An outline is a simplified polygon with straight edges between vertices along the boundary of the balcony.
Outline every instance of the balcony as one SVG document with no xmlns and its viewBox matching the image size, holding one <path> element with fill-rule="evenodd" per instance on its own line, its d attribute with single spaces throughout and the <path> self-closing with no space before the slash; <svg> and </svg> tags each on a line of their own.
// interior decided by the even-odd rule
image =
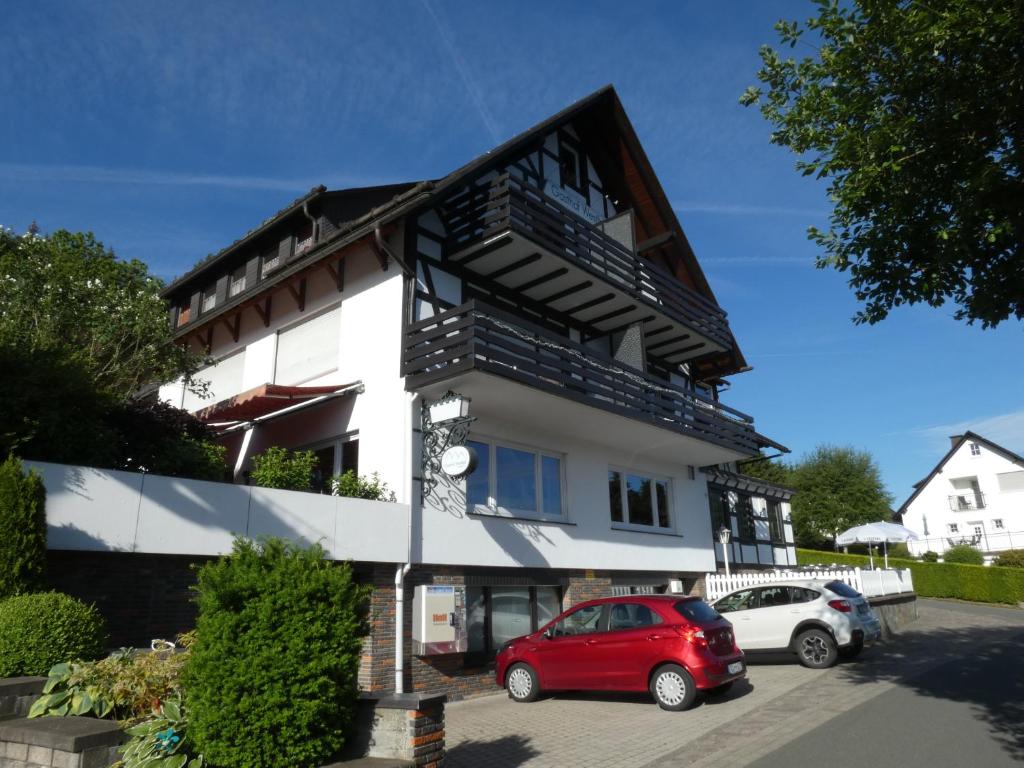
<svg viewBox="0 0 1024 768">
<path fill-rule="evenodd" d="M 404 328 L 402 368 L 407 390 L 424 390 L 444 382 L 446 386 L 464 386 L 451 381 L 476 371 L 488 374 L 599 409 L 720 447 L 722 452 L 694 451 L 691 463 L 714 464 L 757 454 L 760 447 L 766 445 L 783 448 L 755 432 L 751 417 L 693 392 L 655 378 L 532 323 L 474 300 L 428 319 L 409 324 Z M 564 405 L 550 410 L 553 419 L 563 419 L 575 433 L 589 428 L 611 440 L 616 434 L 589 414 L 572 415 Z M 479 385 L 479 391 L 499 398 L 496 385 Z M 638 440 L 649 447 L 658 443 L 649 431 Z M 505 413 L 516 410 L 514 402 L 503 401 Z M 549 421 L 548 428 L 561 428 L 553 421 Z"/>
<path fill-rule="evenodd" d="M 642 258 L 629 246 L 546 197 L 541 191 L 504 173 L 485 186 L 472 187 L 447 200 L 441 211 L 447 228 L 446 252 L 448 260 L 606 333 L 614 332 L 634 323 L 643 324 L 646 348 L 673 365 L 733 346 L 725 312 L 664 269 Z"/>
<path fill-rule="evenodd" d="M 948 497 L 951 511 L 971 511 L 984 509 L 986 505 L 985 502 L 984 494 L 979 492 L 970 492 L 963 494 L 951 495 Z"/>
</svg>

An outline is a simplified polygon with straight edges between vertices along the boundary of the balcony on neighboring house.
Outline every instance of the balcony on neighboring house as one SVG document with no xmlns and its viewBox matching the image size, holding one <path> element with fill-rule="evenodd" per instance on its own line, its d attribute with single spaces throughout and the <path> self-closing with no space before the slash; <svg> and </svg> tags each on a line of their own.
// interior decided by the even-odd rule
<svg viewBox="0 0 1024 768">
<path fill-rule="evenodd" d="M 609 334 L 637 322 L 643 327 L 646 349 L 673 365 L 734 346 L 724 310 L 659 266 L 639 256 L 633 244 L 633 226 L 630 212 L 594 224 L 560 205 L 537 188 L 505 173 L 494 178 L 489 184 L 468 187 L 447 200 L 440 210 L 447 232 L 445 247 L 448 261 Z"/>
<path fill-rule="evenodd" d="M 967 492 L 969 493 L 950 495 L 948 498 L 951 511 L 970 511 L 983 509 L 986 507 L 984 494 L 980 492 Z"/>
<path fill-rule="evenodd" d="M 404 330 L 402 368 L 408 390 L 454 386 L 464 387 L 466 378 L 476 371 L 528 386 L 517 393 L 537 390 L 666 430 L 723 449 L 716 452 L 694 450 L 694 455 L 706 455 L 705 465 L 730 460 L 725 454 L 741 457 L 756 455 L 762 445 L 785 449 L 755 432 L 752 418 L 697 393 L 655 377 L 540 326 L 475 300 L 426 319 L 407 324 Z M 615 431 L 592 416 L 571 422 L 577 431 L 586 425 L 614 440 Z M 479 383 L 479 392 L 496 399 L 504 396 L 495 383 Z M 573 419 L 565 405 L 548 409 L 553 418 Z M 510 413 L 516 407 L 506 400 L 503 408 Z M 527 395 L 513 394 L 510 399 L 525 401 Z M 649 433 L 644 439 L 649 446 L 656 442 Z M 544 426 L 558 428 L 553 421 Z"/>
</svg>

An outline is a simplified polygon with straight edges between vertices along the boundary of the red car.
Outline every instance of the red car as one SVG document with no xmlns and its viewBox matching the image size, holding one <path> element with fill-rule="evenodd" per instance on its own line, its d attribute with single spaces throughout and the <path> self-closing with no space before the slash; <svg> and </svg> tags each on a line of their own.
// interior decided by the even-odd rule
<svg viewBox="0 0 1024 768">
<path fill-rule="evenodd" d="M 649 691 L 663 709 L 677 711 L 693 705 L 698 691 L 721 691 L 746 674 L 743 652 L 736 645 L 731 624 L 700 598 L 665 595 L 631 595 L 584 602 L 565 612 L 537 632 L 511 640 L 498 651 L 496 662 L 496 681 L 517 702 L 534 701 L 542 690 L 563 690 Z"/>
</svg>

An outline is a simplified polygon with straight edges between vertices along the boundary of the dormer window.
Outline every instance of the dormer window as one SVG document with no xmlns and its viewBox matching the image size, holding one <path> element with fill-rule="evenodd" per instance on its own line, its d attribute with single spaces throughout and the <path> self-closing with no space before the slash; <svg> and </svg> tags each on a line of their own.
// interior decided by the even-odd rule
<svg viewBox="0 0 1024 768">
<path fill-rule="evenodd" d="M 231 274 L 230 280 L 229 295 L 232 297 L 242 293 L 246 288 L 246 269 L 244 264 L 236 269 Z"/>
<path fill-rule="evenodd" d="M 267 251 L 261 258 L 261 275 L 265 277 L 280 265 L 281 261 L 277 246 Z"/>
<path fill-rule="evenodd" d="M 202 312 L 206 312 L 211 310 L 215 307 L 216 301 L 216 287 L 215 283 L 204 290 L 202 300 Z"/>
<path fill-rule="evenodd" d="M 177 326 L 180 327 L 188 323 L 191 318 L 191 307 L 187 304 L 178 308 Z"/>
</svg>

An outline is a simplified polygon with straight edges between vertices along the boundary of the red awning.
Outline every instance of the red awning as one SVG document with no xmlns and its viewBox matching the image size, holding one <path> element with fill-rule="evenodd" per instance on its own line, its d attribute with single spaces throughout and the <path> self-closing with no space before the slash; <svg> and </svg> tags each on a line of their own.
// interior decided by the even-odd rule
<svg viewBox="0 0 1024 768">
<path fill-rule="evenodd" d="M 241 393 L 202 409 L 194 415 L 204 422 L 240 422 L 249 421 L 295 404 L 325 395 L 331 394 L 345 388 L 347 385 L 313 386 L 283 386 L 268 383 Z"/>
</svg>

